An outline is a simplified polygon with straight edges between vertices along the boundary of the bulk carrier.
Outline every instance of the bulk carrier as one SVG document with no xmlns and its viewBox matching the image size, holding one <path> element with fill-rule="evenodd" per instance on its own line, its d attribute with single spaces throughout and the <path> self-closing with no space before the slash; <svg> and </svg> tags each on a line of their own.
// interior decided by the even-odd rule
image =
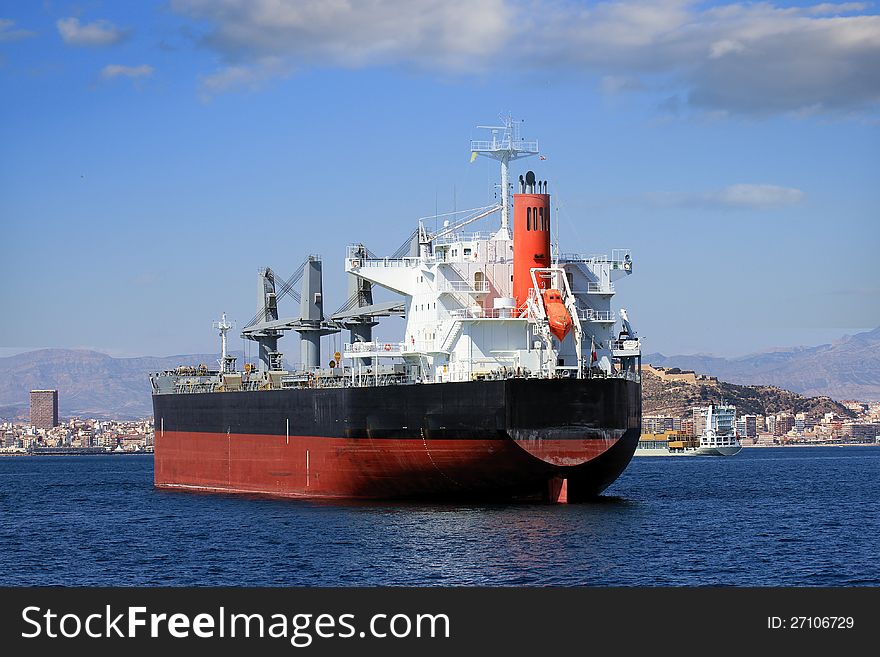
<svg viewBox="0 0 880 657">
<path fill-rule="evenodd" d="M 258 345 L 259 361 L 240 370 L 226 348 L 226 334 L 232 327 L 224 318 L 214 326 L 220 331 L 222 351 L 218 370 L 187 366 L 151 375 L 155 424 L 155 486 L 162 488 L 314 498 L 399 498 L 581 501 L 596 497 L 620 475 L 632 458 L 641 430 L 640 342 L 623 309 L 618 319 L 611 305 L 617 281 L 633 273 L 629 250 L 614 250 L 610 256 L 561 253 L 551 245 L 551 197 L 548 183 L 529 171 L 510 183 L 510 163 L 539 153 L 538 144 L 520 137 L 519 124 L 508 117 L 486 140 L 471 141 L 472 161 L 480 155 L 500 162 L 500 203 L 441 216 L 431 231 L 423 218 L 399 251 L 388 257 L 377 256 L 363 244 L 349 245 L 345 260 L 350 298 L 334 312 L 325 315 L 321 258 L 310 255 L 286 281 L 268 267 L 258 271 L 257 313 L 240 334 Z M 300 364 L 286 369 L 277 342 L 287 330 L 300 333 Z M 381 341 L 372 336 L 379 319 L 395 315 L 405 317 L 403 339 Z M 321 337 L 344 331 L 350 339 L 343 349 L 321 360 Z M 279 318 L 278 302 L 288 295 L 299 303 L 299 317 Z M 374 285 L 394 294 L 391 301 L 373 302 Z M 486 233 L 468 233 L 476 222 L 487 223 L 497 221 Z"/>
</svg>

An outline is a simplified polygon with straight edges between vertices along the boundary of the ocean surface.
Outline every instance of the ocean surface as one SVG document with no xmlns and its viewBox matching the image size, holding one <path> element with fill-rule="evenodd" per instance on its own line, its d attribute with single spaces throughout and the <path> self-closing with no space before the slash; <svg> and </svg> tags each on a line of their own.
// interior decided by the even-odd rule
<svg viewBox="0 0 880 657">
<path fill-rule="evenodd" d="M 598 502 L 578 505 L 445 505 L 295 501 L 156 491 L 152 486 L 151 456 L 0 457 L 0 585 L 226 585 L 269 586 L 420 585 L 510 586 L 527 585 L 673 586 L 710 585 L 761 586 L 880 586 L 880 560 L 876 554 L 880 529 L 880 448 L 870 447 L 746 449 L 733 458 L 637 458 Z"/>
</svg>

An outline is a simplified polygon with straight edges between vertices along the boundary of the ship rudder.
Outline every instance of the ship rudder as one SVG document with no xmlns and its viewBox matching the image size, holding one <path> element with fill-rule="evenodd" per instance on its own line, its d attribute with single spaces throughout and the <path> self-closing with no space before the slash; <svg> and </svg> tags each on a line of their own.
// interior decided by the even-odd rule
<svg viewBox="0 0 880 657">
<path fill-rule="evenodd" d="M 553 477 L 548 481 L 546 497 L 546 501 L 553 504 L 568 504 L 568 479 L 561 477 Z"/>
</svg>

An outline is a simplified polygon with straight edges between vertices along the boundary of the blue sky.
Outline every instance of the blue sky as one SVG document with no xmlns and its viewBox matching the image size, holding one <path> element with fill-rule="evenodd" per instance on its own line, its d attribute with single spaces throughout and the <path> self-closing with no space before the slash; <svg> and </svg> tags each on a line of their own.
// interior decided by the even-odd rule
<svg viewBox="0 0 880 657">
<path fill-rule="evenodd" d="M 501 0 L 370 0 L 366 2 L 193 0 L 130 3 L 51 1 L 40 3 L 0 2 L 0 308 L 0 355 L 40 347 L 89 347 L 117 355 L 160 355 L 214 350 L 217 341 L 209 325 L 223 310 L 242 323 L 253 315 L 256 269 L 267 264 L 286 277 L 309 252 L 323 255 L 328 308 L 345 301 L 342 261 L 347 243 L 361 240 L 376 252 L 392 253 L 424 214 L 487 204 L 497 172 L 484 161 L 469 164 L 468 140 L 482 135 L 475 127 L 508 112 L 524 120 L 523 136 L 537 138 L 547 159 L 522 161 L 551 183 L 562 251 L 600 253 L 619 247 L 632 249 L 636 269 L 615 298 L 646 338 L 646 351 L 738 355 L 779 346 L 819 343 L 880 324 L 880 18 L 873 3 L 516 2 Z M 296 355 L 295 336 L 282 349 Z"/>
</svg>

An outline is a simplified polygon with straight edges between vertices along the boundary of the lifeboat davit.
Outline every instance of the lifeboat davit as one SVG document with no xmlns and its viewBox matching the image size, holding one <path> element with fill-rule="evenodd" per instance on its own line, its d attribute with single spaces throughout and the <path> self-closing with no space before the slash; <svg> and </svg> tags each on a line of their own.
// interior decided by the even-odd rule
<svg viewBox="0 0 880 657">
<path fill-rule="evenodd" d="M 562 295 L 560 291 L 556 289 L 549 289 L 542 292 L 543 300 L 546 313 L 549 321 L 550 332 L 561 342 L 569 332 L 573 326 L 573 322 L 571 316 L 562 299 Z"/>
</svg>

